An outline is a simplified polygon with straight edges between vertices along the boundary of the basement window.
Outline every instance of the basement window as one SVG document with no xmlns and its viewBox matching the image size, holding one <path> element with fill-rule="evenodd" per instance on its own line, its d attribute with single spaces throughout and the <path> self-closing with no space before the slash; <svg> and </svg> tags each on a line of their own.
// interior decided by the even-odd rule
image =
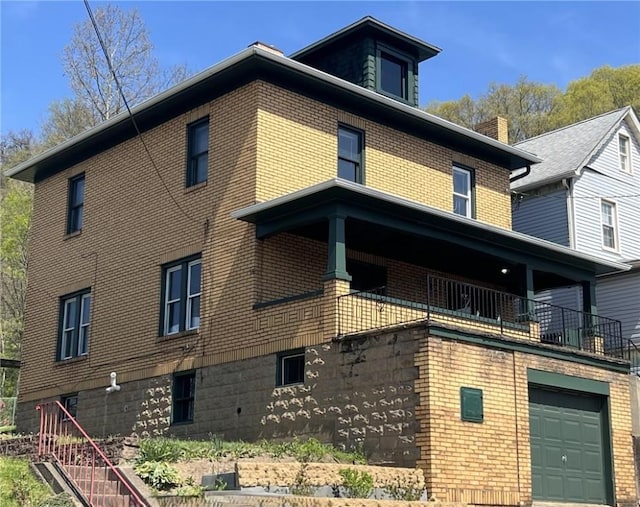
<svg viewBox="0 0 640 507">
<path fill-rule="evenodd" d="M 283 386 L 304 383 L 305 363 L 305 354 L 304 349 L 298 349 L 300 350 L 289 351 L 278 354 L 277 374 L 276 385 L 279 386 Z"/>
<path fill-rule="evenodd" d="M 195 380 L 195 372 L 181 373 L 175 374 L 173 380 L 172 421 L 173 424 L 189 423 L 194 421 Z"/>
</svg>

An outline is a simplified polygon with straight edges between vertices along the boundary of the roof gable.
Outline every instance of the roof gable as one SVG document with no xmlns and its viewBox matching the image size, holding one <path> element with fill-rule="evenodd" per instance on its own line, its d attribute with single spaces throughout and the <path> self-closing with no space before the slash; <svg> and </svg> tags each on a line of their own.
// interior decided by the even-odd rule
<svg viewBox="0 0 640 507">
<path fill-rule="evenodd" d="M 613 132 L 617 130 L 626 117 L 638 136 L 640 129 L 638 120 L 631 107 L 627 107 L 607 113 L 534 137 L 516 144 L 514 146 L 542 158 L 542 162 L 533 166 L 530 174 L 512 183 L 511 189 L 520 191 L 534 188 L 551 183 L 579 174 L 603 145 L 608 141 Z"/>
</svg>

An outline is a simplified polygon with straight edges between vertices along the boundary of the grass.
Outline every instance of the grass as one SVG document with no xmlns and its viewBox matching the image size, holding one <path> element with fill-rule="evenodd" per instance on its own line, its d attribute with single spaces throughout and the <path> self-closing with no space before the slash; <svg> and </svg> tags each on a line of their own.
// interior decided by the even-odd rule
<svg viewBox="0 0 640 507">
<path fill-rule="evenodd" d="M 49 487 L 37 480 L 30 470 L 28 461 L 24 459 L 12 458 L 0 458 L 0 504 L 4 507 L 21 507 L 38 506 L 43 504 L 53 495 Z"/>
<path fill-rule="evenodd" d="M 140 442 L 140 452 L 136 462 L 154 461 L 173 462 L 198 458 L 217 459 L 227 458 L 234 459 L 247 458 L 264 455 L 274 458 L 292 457 L 302 462 L 329 460 L 341 463 L 347 463 L 366 464 L 366 458 L 361 451 L 346 452 L 312 438 L 305 440 L 294 439 L 293 441 L 276 443 L 264 440 L 256 443 L 251 443 L 240 441 L 225 441 L 213 436 L 208 441 L 182 440 L 170 438 L 161 438 L 145 439 Z"/>
</svg>

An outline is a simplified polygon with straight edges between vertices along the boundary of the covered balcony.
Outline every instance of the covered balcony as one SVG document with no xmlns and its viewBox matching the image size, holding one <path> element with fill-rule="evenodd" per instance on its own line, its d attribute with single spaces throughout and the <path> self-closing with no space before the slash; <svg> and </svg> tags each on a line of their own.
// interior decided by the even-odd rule
<svg viewBox="0 0 640 507">
<path fill-rule="evenodd" d="M 270 250 L 261 270 L 267 271 L 270 263 L 278 263 L 276 283 L 266 282 L 266 286 L 287 286 L 283 294 L 260 294 L 255 308 L 262 312 L 283 305 L 298 308 L 310 303 L 315 304 L 314 319 L 318 320 L 325 340 L 418 322 L 507 339 L 619 358 L 625 355 L 619 322 L 598 315 L 595 294 L 595 277 L 599 274 L 628 269 L 626 265 L 579 253 L 562 246 L 411 201 L 338 178 L 234 212 L 232 217 L 255 224 L 256 237 L 265 245 L 285 237 L 320 245 L 311 253 L 291 252 L 291 242 L 283 241 Z M 535 292 L 568 285 L 581 285 L 582 303 L 579 311 L 535 301 Z"/>
</svg>

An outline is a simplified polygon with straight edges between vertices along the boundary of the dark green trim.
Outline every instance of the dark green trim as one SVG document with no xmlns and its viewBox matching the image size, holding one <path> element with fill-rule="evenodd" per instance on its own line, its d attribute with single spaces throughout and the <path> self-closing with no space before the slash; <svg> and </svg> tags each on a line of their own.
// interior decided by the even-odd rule
<svg viewBox="0 0 640 507">
<path fill-rule="evenodd" d="M 527 381 L 532 384 L 547 386 L 570 390 L 602 395 L 609 396 L 609 383 L 600 381 L 551 372 L 533 369 L 528 368 L 527 371 Z"/>
<path fill-rule="evenodd" d="M 581 282 L 582 287 L 582 291 L 584 326 L 588 328 L 597 325 L 596 284 L 595 278 Z"/>
<path fill-rule="evenodd" d="M 323 281 L 335 279 L 351 281 L 351 276 L 347 273 L 346 264 L 345 224 L 346 216 L 341 214 L 336 213 L 329 216 L 328 248 L 327 265 L 327 269 L 322 278 Z"/>
<path fill-rule="evenodd" d="M 379 42 L 376 44 L 375 61 L 375 91 L 381 94 L 407 104 L 415 106 L 417 105 L 415 94 L 415 73 L 413 72 L 415 59 L 406 54 Z M 404 73 L 404 86 L 403 95 L 399 96 L 383 90 L 381 85 L 382 77 L 382 65 L 383 53 L 389 56 L 391 60 L 397 60 L 403 69 Z"/>
<path fill-rule="evenodd" d="M 195 420 L 195 407 L 196 385 L 196 370 L 189 370 L 187 371 L 183 371 L 173 374 L 171 390 L 172 394 L 171 405 L 171 419 L 170 426 L 192 424 Z M 190 398 L 193 409 L 193 413 L 192 418 L 178 421 L 175 421 L 176 393 L 176 380 L 183 377 L 193 377 L 193 396 Z M 184 403 L 184 397 L 179 400 Z"/>
<path fill-rule="evenodd" d="M 311 291 L 281 298 L 253 304 L 253 309 L 257 310 L 268 307 L 306 299 L 308 299 L 323 295 L 324 292 L 323 289 L 320 289 Z"/>
<path fill-rule="evenodd" d="M 542 244 L 535 244 L 518 236 L 506 236 L 499 231 L 478 227 L 473 220 L 463 220 L 442 215 L 440 210 L 434 211 L 420 205 L 413 206 L 342 186 L 338 180 L 334 186 L 330 186 L 243 217 L 242 220 L 256 224 L 256 234 L 259 240 L 280 232 L 294 230 L 308 224 L 325 220 L 332 214 L 339 213 L 345 217 L 363 221 L 423 238 L 440 240 L 489 255 L 512 265 L 526 265 L 528 269 L 552 273 L 569 280 L 578 281 L 593 279 L 595 273 L 604 271 L 603 266 L 592 260 L 581 259 L 570 253 L 555 251 Z"/>
<path fill-rule="evenodd" d="M 597 367 L 624 374 L 628 374 L 630 368 L 628 364 L 623 364 L 615 363 L 608 359 L 576 354 L 573 350 L 558 350 L 547 348 L 534 342 L 520 342 L 510 341 L 497 337 L 468 333 L 460 330 L 456 330 L 442 327 L 431 324 L 428 327 L 428 333 L 434 336 L 504 350 L 530 354 L 555 359 L 573 362 Z"/>
<path fill-rule="evenodd" d="M 610 414 L 611 414 L 610 399 L 610 388 L 609 383 L 600 381 L 528 368 L 527 373 L 527 382 L 532 387 L 550 387 L 559 389 L 577 391 L 602 396 L 602 409 L 601 413 L 602 433 L 602 451 L 604 460 L 605 494 L 608 505 L 614 505 L 615 480 L 613 452 L 611 443 L 612 437 Z"/>
</svg>

